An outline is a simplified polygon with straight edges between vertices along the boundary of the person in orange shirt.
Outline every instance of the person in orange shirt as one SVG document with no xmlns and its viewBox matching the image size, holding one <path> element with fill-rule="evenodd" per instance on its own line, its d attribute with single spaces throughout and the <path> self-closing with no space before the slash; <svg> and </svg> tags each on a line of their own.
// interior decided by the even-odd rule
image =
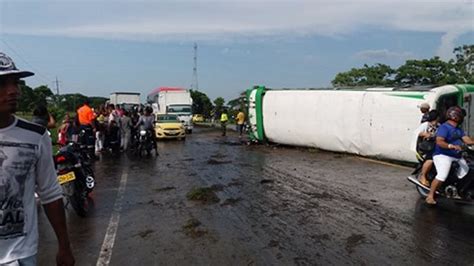
<svg viewBox="0 0 474 266">
<path fill-rule="evenodd" d="M 77 113 L 80 125 L 83 126 L 89 126 L 93 127 L 93 122 L 95 118 L 95 114 L 90 105 L 88 100 L 85 100 L 82 107 L 80 107 L 77 111 Z"/>
<path fill-rule="evenodd" d="M 95 139 L 94 128 L 95 114 L 92 108 L 90 107 L 89 100 L 85 100 L 82 107 L 77 110 L 77 115 L 80 126 L 80 131 L 84 133 L 80 136 L 79 140 L 81 144 L 86 145 L 89 150 L 94 151 L 95 149 Z"/>
</svg>

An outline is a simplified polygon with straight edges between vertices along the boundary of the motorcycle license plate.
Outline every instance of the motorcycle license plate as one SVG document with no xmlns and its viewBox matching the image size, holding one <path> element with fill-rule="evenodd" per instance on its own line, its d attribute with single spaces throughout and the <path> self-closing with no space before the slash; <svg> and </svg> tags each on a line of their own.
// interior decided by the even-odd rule
<svg viewBox="0 0 474 266">
<path fill-rule="evenodd" d="M 69 173 L 62 175 L 58 176 L 58 180 L 61 185 L 68 182 L 72 181 L 76 179 L 76 177 L 74 173 L 75 172 L 69 172 Z"/>
</svg>

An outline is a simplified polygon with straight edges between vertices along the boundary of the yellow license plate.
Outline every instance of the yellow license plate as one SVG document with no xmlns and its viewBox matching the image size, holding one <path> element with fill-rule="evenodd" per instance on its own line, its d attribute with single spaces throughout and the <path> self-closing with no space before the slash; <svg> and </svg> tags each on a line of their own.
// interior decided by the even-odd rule
<svg viewBox="0 0 474 266">
<path fill-rule="evenodd" d="M 75 172 L 69 172 L 69 173 L 62 175 L 58 176 L 58 180 L 61 185 L 68 182 L 72 181 L 76 179 L 76 177 L 74 173 Z"/>
</svg>

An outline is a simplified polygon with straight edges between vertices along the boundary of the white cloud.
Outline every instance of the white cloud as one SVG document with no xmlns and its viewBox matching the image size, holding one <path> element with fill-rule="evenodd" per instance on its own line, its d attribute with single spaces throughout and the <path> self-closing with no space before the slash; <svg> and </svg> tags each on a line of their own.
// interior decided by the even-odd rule
<svg viewBox="0 0 474 266">
<path fill-rule="evenodd" d="M 148 41 L 229 40 L 277 38 L 290 35 L 296 36 L 319 35 L 341 37 L 367 27 L 390 30 L 399 30 L 444 33 L 438 53 L 444 57 L 450 54 L 453 41 L 460 35 L 474 30 L 473 19 L 473 3 L 469 0 L 447 0 L 443 1 L 421 0 L 367 0 L 353 1 L 343 0 L 301 1 L 268 1 L 262 0 L 246 1 L 200 1 L 196 0 L 180 1 L 132 1 L 68 1 L 62 2 L 52 1 L 48 2 L 42 1 L 8 1 L 0 2 L 0 22 L 4 33 L 55 36 L 84 37 Z M 19 13 L 29 20 L 18 20 Z"/>
<path fill-rule="evenodd" d="M 355 57 L 359 59 L 371 61 L 375 61 L 379 62 L 385 60 L 405 60 L 409 58 L 414 56 L 412 53 L 408 52 L 401 52 L 391 51 L 387 49 L 382 49 L 378 50 L 367 50 L 361 51 L 355 54 Z"/>
<path fill-rule="evenodd" d="M 453 51 L 455 47 L 454 41 L 464 32 L 458 32 L 454 30 L 446 33 L 442 36 L 441 41 L 441 45 L 438 47 L 437 54 L 441 59 L 447 60 L 453 58 Z"/>
</svg>

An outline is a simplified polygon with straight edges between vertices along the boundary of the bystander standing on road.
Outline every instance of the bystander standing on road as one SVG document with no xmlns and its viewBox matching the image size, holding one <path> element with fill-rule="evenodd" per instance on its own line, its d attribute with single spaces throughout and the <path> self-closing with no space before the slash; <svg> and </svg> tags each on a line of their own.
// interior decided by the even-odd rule
<svg viewBox="0 0 474 266">
<path fill-rule="evenodd" d="M 241 138 L 243 133 L 245 121 L 245 115 L 242 110 L 243 109 L 239 109 L 239 113 L 237 114 L 236 121 L 239 134 L 239 138 Z"/>
<path fill-rule="evenodd" d="M 220 115 L 220 120 L 222 132 L 222 136 L 226 136 L 226 129 L 228 121 L 228 116 L 227 111 L 225 108 L 222 112 L 221 117 Z"/>
<path fill-rule="evenodd" d="M 128 111 L 123 111 L 123 115 L 120 119 L 121 137 L 121 144 L 123 151 L 127 151 L 128 149 L 131 137 L 132 120 L 131 119 Z"/>
<path fill-rule="evenodd" d="M 18 102 L 20 95 L 19 82 L 21 78 L 32 76 L 32 72 L 18 70 L 11 59 L 4 54 L 0 52 L 0 140 L 0 149 L 2 156 L 0 163 L 0 221 L 0 265 L 36 265 L 36 257 L 38 242 L 37 208 L 34 194 L 36 189 L 46 214 L 56 234 L 59 246 L 56 261 L 57 265 L 74 265 L 74 259 L 70 247 L 62 198 L 62 190 L 58 182 L 53 160 L 51 140 L 45 128 L 36 124 L 28 122 L 15 116 Z"/>
</svg>

